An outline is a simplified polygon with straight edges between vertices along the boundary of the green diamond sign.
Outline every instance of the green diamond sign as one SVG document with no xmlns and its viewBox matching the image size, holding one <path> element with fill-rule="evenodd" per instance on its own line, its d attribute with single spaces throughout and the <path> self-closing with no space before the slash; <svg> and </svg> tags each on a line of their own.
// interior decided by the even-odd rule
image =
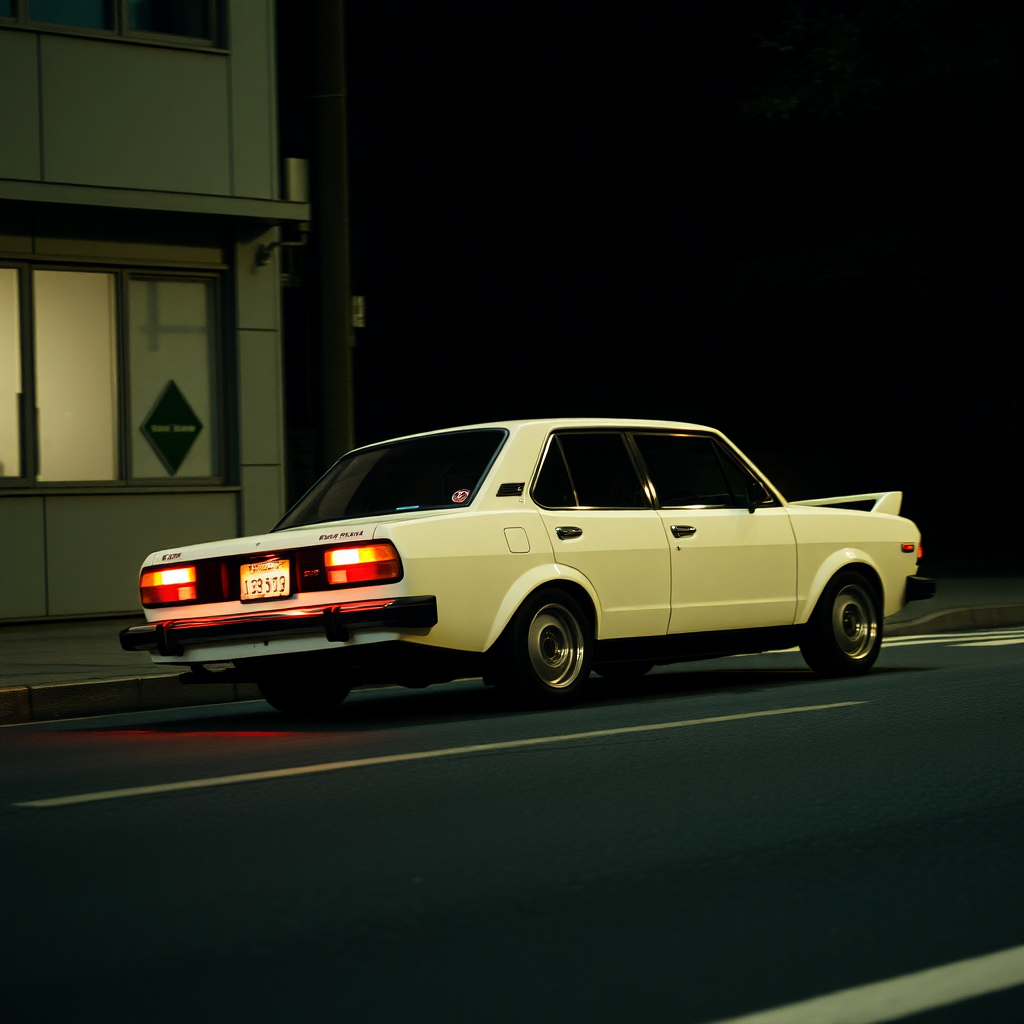
<svg viewBox="0 0 1024 1024">
<path fill-rule="evenodd" d="M 170 474 L 176 473 L 203 428 L 202 424 L 173 380 L 166 385 L 140 429 L 147 439 Z"/>
</svg>

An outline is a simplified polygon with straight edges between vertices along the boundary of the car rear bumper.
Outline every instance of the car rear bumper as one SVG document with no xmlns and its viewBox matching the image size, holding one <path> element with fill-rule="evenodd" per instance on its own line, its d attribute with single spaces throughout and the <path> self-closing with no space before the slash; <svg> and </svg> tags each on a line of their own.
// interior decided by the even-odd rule
<svg viewBox="0 0 1024 1024">
<path fill-rule="evenodd" d="M 907 602 L 926 599 L 936 596 L 937 583 L 935 579 L 925 577 L 913 576 L 907 577 L 906 584 L 905 598 Z"/>
<path fill-rule="evenodd" d="M 436 597 L 423 596 L 353 602 L 302 609 L 230 616 L 219 616 L 148 623 L 123 629 L 119 635 L 122 648 L 127 651 L 154 651 L 165 657 L 181 657 L 186 646 L 222 642 L 265 640 L 313 634 L 335 643 L 347 642 L 353 629 L 429 628 L 437 623 Z"/>
</svg>

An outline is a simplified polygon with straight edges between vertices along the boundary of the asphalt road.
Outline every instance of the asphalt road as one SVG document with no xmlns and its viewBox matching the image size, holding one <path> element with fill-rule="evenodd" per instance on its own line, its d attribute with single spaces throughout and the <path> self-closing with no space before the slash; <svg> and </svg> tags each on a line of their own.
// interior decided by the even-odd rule
<svg viewBox="0 0 1024 1024">
<path fill-rule="evenodd" d="M 4 728 L 0 733 L 0 854 L 4 883 L 0 956 L 6 1021 L 375 1022 L 713 1021 L 761 1010 L 1024 944 L 1024 630 L 889 641 L 874 673 L 861 680 L 819 680 L 790 652 L 659 669 L 638 687 L 601 685 L 589 703 L 561 712 L 508 712 L 480 683 L 458 682 L 424 691 L 386 689 L 357 692 L 325 722 L 291 723 L 261 702 Z M 905 1020 L 1012 1024 L 1024 1020 L 1024 987 L 1019 986 Z M 198 781 L 216 783 L 138 794 L 132 789 Z M 23 806 L 83 794 L 106 795 L 76 803 Z M 272 776 L 223 785 L 224 777 L 261 772 Z M 279 770 L 326 764 L 330 769 L 283 775 Z"/>
</svg>

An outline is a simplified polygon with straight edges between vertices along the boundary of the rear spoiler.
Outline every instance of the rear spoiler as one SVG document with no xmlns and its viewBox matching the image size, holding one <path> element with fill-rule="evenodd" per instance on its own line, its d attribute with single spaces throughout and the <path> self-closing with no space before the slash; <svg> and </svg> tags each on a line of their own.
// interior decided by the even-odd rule
<svg viewBox="0 0 1024 1024">
<path fill-rule="evenodd" d="M 903 493 L 899 491 L 889 491 L 816 499 L 788 502 L 792 505 L 815 506 L 837 506 L 870 501 L 875 502 L 869 511 L 893 515 L 898 515 L 900 511 Z"/>
</svg>

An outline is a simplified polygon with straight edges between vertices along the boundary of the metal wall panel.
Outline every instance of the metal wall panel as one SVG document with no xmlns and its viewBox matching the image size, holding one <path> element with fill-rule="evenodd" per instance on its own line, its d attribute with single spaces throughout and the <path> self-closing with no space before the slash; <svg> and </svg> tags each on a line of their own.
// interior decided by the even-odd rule
<svg viewBox="0 0 1024 1024">
<path fill-rule="evenodd" d="M 44 518 L 44 499 L 34 497 L 0 498 L 0 619 L 43 617 L 46 613 L 46 590 Z"/>
<path fill-rule="evenodd" d="M 141 261 L 160 262 L 170 265 L 222 265 L 228 262 L 228 234 L 223 225 L 210 219 L 149 213 L 145 211 L 124 212 L 43 208 L 35 213 L 35 251 L 37 255 L 55 259 L 83 257 L 105 261 Z"/>
<path fill-rule="evenodd" d="M 271 199 L 278 198 L 278 171 L 276 157 L 276 95 L 274 40 L 274 16 L 272 0 L 228 0 L 231 59 L 231 99 L 232 195 Z"/>
<path fill-rule="evenodd" d="M 0 177 L 34 180 L 41 180 L 38 85 L 37 36 L 31 33 L 0 30 L 0 161 Z"/>
<path fill-rule="evenodd" d="M 241 528 L 242 535 L 249 535 L 266 533 L 279 521 L 284 512 L 284 489 L 283 468 L 279 466 L 241 466 L 242 502 Z"/>
<path fill-rule="evenodd" d="M 46 181 L 131 188 L 230 195 L 230 138 L 228 108 L 229 58 L 225 55 L 143 46 L 66 36 L 41 36 L 40 50 L 43 122 L 43 157 Z"/>
<path fill-rule="evenodd" d="M 236 321 L 238 329 L 278 330 L 280 320 L 280 271 L 278 251 L 273 251 L 268 265 L 260 266 L 257 262 L 258 251 L 261 245 L 270 243 L 278 238 L 278 228 L 264 229 L 249 225 L 242 225 L 237 228 L 238 235 L 235 251 Z"/>
<path fill-rule="evenodd" d="M 237 493 L 175 493 L 169 490 L 166 494 L 48 496 L 46 500 L 47 573 L 50 615 L 83 615 L 116 612 L 138 613 L 139 609 L 138 588 L 139 570 L 143 560 L 152 551 L 173 546 L 216 540 L 236 535 Z"/>
<path fill-rule="evenodd" d="M 243 330 L 238 332 L 238 397 L 241 465 L 280 465 L 282 461 L 283 405 L 283 388 L 279 334 L 275 331 L 257 331 Z"/>
</svg>

